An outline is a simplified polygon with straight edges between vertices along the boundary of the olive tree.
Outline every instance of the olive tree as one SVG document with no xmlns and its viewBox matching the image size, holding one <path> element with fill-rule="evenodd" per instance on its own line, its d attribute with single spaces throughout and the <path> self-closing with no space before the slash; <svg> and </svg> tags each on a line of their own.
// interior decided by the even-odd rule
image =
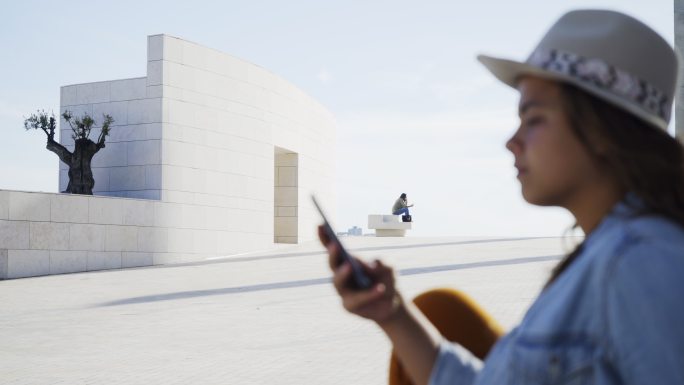
<svg viewBox="0 0 684 385">
<path fill-rule="evenodd" d="M 61 115 L 71 128 L 72 132 L 71 136 L 74 141 L 74 150 L 70 151 L 54 139 L 56 127 L 56 119 L 53 113 L 48 115 L 45 111 L 39 111 L 24 120 L 25 130 L 40 129 L 47 135 L 47 149 L 55 153 L 69 168 L 68 175 L 70 179 L 65 193 L 92 195 L 92 190 L 95 184 L 91 167 L 92 158 L 101 149 L 105 147 L 105 141 L 110 132 L 110 127 L 114 120 L 110 115 L 103 115 L 103 123 L 96 142 L 90 139 L 90 133 L 96 123 L 92 117 L 86 113 L 81 117 L 74 117 L 70 111 L 66 111 Z"/>
</svg>

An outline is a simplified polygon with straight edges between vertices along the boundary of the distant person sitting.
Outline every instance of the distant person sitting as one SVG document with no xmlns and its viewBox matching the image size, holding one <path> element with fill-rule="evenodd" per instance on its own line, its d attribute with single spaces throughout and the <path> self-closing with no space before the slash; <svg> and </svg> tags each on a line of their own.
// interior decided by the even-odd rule
<svg viewBox="0 0 684 385">
<path fill-rule="evenodd" d="M 409 207 L 413 207 L 413 204 L 409 205 L 407 203 L 407 195 L 403 192 L 395 202 L 392 208 L 392 215 L 402 215 L 402 220 L 406 222 L 411 222 L 411 219 L 409 211 Z"/>
</svg>

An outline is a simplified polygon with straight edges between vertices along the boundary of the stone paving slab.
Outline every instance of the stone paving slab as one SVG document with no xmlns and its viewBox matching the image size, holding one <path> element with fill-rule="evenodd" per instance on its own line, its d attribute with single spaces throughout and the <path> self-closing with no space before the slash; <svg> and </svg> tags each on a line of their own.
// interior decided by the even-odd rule
<svg viewBox="0 0 684 385">
<path fill-rule="evenodd" d="M 381 384 L 386 382 L 388 342 L 376 326 L 344 312 L 329 282 L 329 273 L 322 249 L 315 242 L 259 253 L 228 257 L 199 263 L 62 275 L 4 281 L 0 281 L 0 384 Z M 569 247 L 559 238 L 500 239 L 494 238 L 390 238 L 350 237 L 343 240 L 354 253 L 368 259 L 379 257 L 398 269 L 400 286 L 408 298 L 430 288 L 448 286 L 467 291 L 508 328 L 514 326 L 537 294 L 553 266 Z"/>
</svg>

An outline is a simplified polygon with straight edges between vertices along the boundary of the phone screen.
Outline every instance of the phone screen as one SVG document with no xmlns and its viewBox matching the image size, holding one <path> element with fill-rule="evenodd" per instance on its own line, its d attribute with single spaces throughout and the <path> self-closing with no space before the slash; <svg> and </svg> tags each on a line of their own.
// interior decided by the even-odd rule
<svg viewBox="0 0 684 385">
<path fill-rule="evenodd" d="M 363 270 L 363 269 L 357 260 L 350 255 L 343 246 L 330 225 L 326 217 L 316 199 L 312 194 L 312 199 L 314 204 L 324 221 L 323 226 L 327 236 L 330 241 L 335 243 L 338 247 L 339 251 L 338 257 L 335 264 L 338 266 L 347 261 L 351 265 L 352 271 L 352 275 L 349 284 L 349 286 L 355 289 L 369 289 L 372 285 L 372 281 L 368 275 Z"/>
</svg>

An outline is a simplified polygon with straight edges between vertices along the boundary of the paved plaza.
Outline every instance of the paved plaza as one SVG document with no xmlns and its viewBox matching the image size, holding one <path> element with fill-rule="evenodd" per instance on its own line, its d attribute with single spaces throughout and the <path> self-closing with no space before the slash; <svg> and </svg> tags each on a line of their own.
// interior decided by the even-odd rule
<svg viewBox="0 0 684 385">
<path fill-rule="evenodd" d="M 344 312 L 329 281 L 330 275 L 322 248 L 313 242 L 260 253 L 232 256 L 192 264 L 94 272 L 0 281 L 0 383 L 5 384 L 333 384 L 384 384 L 387 377 L 388 342 L 375 325 Z M 551 268 L 577 240 L 556 238 L 395 238 L 349 237 L 342 240 L 356 254 L 368 259 L 381 258 L 398 269 L 400 286 L 407 298 L 434 287 L 455 287 L 468 292 L 508 328 L 516 324 L 539 291 Z"/>
</svg>

